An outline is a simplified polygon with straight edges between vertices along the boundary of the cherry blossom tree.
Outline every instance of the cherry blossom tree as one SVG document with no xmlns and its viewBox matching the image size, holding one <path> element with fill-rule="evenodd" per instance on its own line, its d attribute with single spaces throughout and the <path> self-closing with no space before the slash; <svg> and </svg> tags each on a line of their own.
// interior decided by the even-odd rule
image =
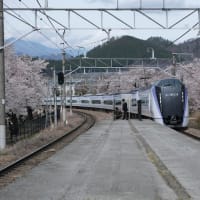
<svg viewBox="0 0 200 200">
<path fill-rule="evenodd" d="M 6 111 L 11 109 L 18 114 L 25 114 L 26 108 L 27 106 L 31 106 L 32 108 L 36 108 L 37 106 L 42 104 L 42 98 L 46 97 L 47 91 L 47 79 L 42 72 L 42 69 L 45 69 L 48 63 L 43 60 L 39 59 L 33 59 L 29 57 L 25 56 L 16 56 L 14 51 L 12 47 L 10 47 L 5 49 L 5 70 L 6 78 L 5 76 L 6 86 Z"/>
</svg>

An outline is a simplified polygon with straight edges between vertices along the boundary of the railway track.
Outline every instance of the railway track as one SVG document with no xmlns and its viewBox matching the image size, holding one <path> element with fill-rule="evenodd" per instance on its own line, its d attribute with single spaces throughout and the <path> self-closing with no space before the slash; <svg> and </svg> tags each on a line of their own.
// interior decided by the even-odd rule
<svg viewBox="0 0 200 200">
<path fill-rule="evenodd" d="M 27 155 L 26 155 L 18 160 L 1 169 L 0 170 L 0 188 L 5 186 L 14 181 L 17 177 L 21 177 L 24 174 L 29 170 L 43 161 L 58 151 L 71 142 L 78 136 L 86 131 L 90 128 L 95 124 L 95 119 L 93 115 L 86 113 L 78 111 L 75 111 L 79 114 L 84 118 L 83 122 L 76 127 L 72 130 L 66 133 L 62 136 L 47 144 L 41 147 Z"/>
<path fill-rule="evenodd" d="M 188 128 L 190 129 L 187 129 L 183 131 L 181 131 L 181 133 L 196 140 L 200 141 L 200 133 L 198 129 L 194 129 Z"/>
</svg>

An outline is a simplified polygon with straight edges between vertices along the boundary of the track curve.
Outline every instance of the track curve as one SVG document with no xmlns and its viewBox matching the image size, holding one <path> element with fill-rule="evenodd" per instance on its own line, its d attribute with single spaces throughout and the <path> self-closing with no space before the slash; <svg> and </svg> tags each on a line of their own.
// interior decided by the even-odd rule
<svg viewBox="0 0 200 200">
<path fill-rule="evenodd" d="M 0 170 L 0 187 L 4 186 L 8 184 L 13 181 L 17 177 L 22 175 L 26 170 L 31 168 L 35 166 L 41 162 L 42 161 L 49 157 L 72 141 L 81 134 L 88 130 L 90 128 L 95 124 L 95 117 L 92 115 L 84 112 L 78 111 L 73 111 L 80 115 L 85 119 L 73 129 L 67 132 L 62 136 L 44 145 L 30 153 L 17 160 L 12 163 L 1 169 Z M 21 175 L 16 175 L 19 174 Z"/>
</svg>

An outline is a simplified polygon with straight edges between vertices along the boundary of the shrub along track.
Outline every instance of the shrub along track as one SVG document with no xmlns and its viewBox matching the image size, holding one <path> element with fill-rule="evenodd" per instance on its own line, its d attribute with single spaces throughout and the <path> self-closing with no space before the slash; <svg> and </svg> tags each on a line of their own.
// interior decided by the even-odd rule
<svg viewBox="0 0 200 200">
<path fill-rule="evenodd" d="M 17 177 L 21 177 L 24 174 L 29 170 L 40 163 L 44 160 L 51 156 L 71 142 L 78 136 L 86 131 L 90 128 L 95 124 L 95 119 L 93 115 L 86 113 L 78 111 L 76 112 L 81 115 L 84 119 L 81 124 L 80 124 L 72 130 L 66 133 L 62 136 L 47 144 L 41 147 L 27 155 L 12 163 L 0 170 L 0 188 L 5 186 L 14 181 Z"/>
</svg>

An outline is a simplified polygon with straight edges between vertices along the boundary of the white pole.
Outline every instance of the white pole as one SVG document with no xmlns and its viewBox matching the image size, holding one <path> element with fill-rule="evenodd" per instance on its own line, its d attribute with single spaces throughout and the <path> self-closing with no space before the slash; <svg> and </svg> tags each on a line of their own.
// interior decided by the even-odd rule
<svg viewBox="0 0 200 200">
<path fill-rule="evenodd" d="M 58 127 L 57 126 L 57 102 L 56 89 L 57 91 L 56 82 L 56 73 L 54 68 L 54 128 Z"/>
<path fill-rule="evenodd" d="M 71 72 L 70 75 L 70 115 L 72 115 L 72 81 Z M 71 63 L 70 65 L 70 73 L 71 71 Z"/>
<path fill-rule="evenodd" d="M 129 102 L 129 120 L 131 116 L 130 112 L 131 114 L 131 98 L 130 96 L 128 100 Z"/>
<path fill-rule="evenodd" d="M 66 87 L 65 72 L 65 60 L 66 62 L 65 57 L 65 53 L 66 55 L 65 50 L 63 47 L 62 56 L 63 54 L 62 63 L 62 71 L 64 75 L 63 91 L 63 96 L 62 94 L 63 98 L 62 100 L 65 100 L 61 102 L 63 102 L 62 114 L 63 124 L 66 125 L 66 108 L 65 110 L 66 104 Z"/>
<path fill-rule="evenodd" d="M 5 71 L 4 54 L 4 49 L 0 49 L 0 149 L 4 149 L 6 145 L 6 136 L 5 119 Z M 3 7 L 3 1 L 1 1 L 0 18 L 0 46 L 4 46 L 4 24 Z"/>
<path fill-rule="evenodd" d="M 0 149 L 4 149 L 6 145 L 6 133 L 5 135 L 6 132 L 5 125 L 0 125 Z"/>
</svg>

